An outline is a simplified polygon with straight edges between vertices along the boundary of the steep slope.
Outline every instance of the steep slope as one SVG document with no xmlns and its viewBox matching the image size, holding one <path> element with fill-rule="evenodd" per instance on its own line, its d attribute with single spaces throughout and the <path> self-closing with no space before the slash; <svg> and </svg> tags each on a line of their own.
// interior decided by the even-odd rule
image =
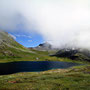
<svg viewBox="0 0 90 90">
<path fill-rule="evenodd" d="M 2 31 L 0 31 L 0 46 L 5 45 L 9 46 L 10 47 L 14 47 L 18 48 L 25 49 L 25 47 L 16 42 L 12 36 L 6 32 Z"/>
<path fill-rule="evenodd" d="M 11 35 L 6 32 L 0 30 L 0 58 L 13 57 L 21 57 L 26 54 L 22 54 L 25 53 L 30 53 L 30 51 L 26 48 L 20 44 L 15 41 Z"/>
</svg>

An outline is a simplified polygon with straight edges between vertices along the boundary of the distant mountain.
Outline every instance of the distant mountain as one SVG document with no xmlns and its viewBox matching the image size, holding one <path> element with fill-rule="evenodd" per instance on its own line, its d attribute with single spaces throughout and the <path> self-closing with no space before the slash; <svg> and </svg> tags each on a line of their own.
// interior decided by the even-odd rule
<svg viewBox="0 0 90 90">
<path fill-rule="evenodd" d="M 50 51 L 49 54 L 53 56 L 60 57 L 64 57 L 69 58 L 75 60 L 83 60 L 90 61 L 90 50 L 86 49 L 78 48 L 62 48 L 64 49 L 57 48 L 53 48 L 52 45 L 47 42 L 39 45 L 39 46 L 36 47 L 31 49 L 26 48 L 14 40 L 13 36 L 9 34 L 6 32 L 0 30 L 0 59 L 5 58 L 15 58 L 20 57 L 18 58 L 23 57 L 27 57 L 31 55 L 29 54 L 33 55 L 30 53 L 36 54 L 36 52 L 41 51 Z"/>
<path fill-rule="evenodd" d="M 38 45 L 40 46 L 35 47 L 34 49 L 36 50 L 43 51 L 56 50 L 56 48 L 53 48 L 51 44 L 47 42 L 43 43 Z"/>
<path fill-rule="evenodd" d="M 51 56 L 64 57 L 69 58 L 73 60 L 83 60 L 90 61 L 90 50 L 86 49 L 78 48 L 65 48 L 60 50 L 55 54 Z"/>
</svg>

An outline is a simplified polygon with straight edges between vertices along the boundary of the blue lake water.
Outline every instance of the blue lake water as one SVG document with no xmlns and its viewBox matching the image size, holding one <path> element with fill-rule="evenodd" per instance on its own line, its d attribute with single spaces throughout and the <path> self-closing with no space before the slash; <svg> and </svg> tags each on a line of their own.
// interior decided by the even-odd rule
<svg viewBox="0 0 90 90">
<path fill-rule="evenodd" d="M 39 72 L 53 69 L 65 69 L 73 66 L 77 66 L 81 64 L 68 62 L 54 61 L 19 61 L 21 62 L 16 62 L 4 63 L 0 63 L 0 75 L 13 74 L 13 73 L 22 72 Z"/>
</svg>

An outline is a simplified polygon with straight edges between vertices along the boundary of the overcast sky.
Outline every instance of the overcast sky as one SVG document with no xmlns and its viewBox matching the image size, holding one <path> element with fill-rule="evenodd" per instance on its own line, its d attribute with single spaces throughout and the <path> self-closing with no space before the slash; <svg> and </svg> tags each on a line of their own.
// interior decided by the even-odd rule
<svg viewBox="0 0 90 90">
<path fill-rule="evenodd" d="M 50 42 L 53 46 L 57 47 L 61 47 L 65 45 L 71 46 L 75 46 L 87 48 L 90 48 L 90 1 L 88 0 L 0 0 L 0 29 L 7 30 L 5 31 L 9 30 L 9 32 L 16 32 L 21 31 L 29 33 L 38 33 L 36 36 L 40 35 L 42 40 Z M 29 42 L 29 43 L 33 41 L 28 40 Z M 37 37 L 36 39 L 38 39 Z"/>
</svg>

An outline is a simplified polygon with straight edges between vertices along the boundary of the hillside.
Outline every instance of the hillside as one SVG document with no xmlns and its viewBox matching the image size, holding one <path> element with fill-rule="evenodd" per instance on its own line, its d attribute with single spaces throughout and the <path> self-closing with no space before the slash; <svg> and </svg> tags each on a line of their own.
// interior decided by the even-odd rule
<svg viewBox="0 0 90 90">
<path fill-rule="evenodd" d="M 55 48 L 50 44 L 46 42 L 47 43 L 43 43 L 38 46 L 34 48 L 31 48 L 38 51 L 48 51 L 49 55 L 52 56 L 64 58 L 66 58 L 76 61 L 90 61 L 90 50 L 89 49 L 81 48 L 69 48 L 71 47 L 67 48 L 60 48 L 62 49 L 58 48 Z M 30 49 L 30 48 L 29 47 L 29 49 Z"/>
<path fill-rule="evenodd" d="M 46 51 L 39 51 L 34 49 L 30 49 L 29 47 L 29 49 L 27 48 L 15 41 L 13 37 L 6 32 L 2 31 L 0 31 L 0 62 L 6 62 L 21 61 L 33 61 L 37 60 L 37 59 L 41 61 L 42 60 L 46 60 L 48 57 L 48 52 Z"/>
<path fill-rule="evenodd" d="M 71 59 L 75 61 L 76 60 L 86 61 L 90 61 L 90 51 L 86 49 L 79 49 L 81 48 L 75 49 L 69 49 L 71 48 L 67 49 L 68 48 L 60 49 L 61 50 L 54 48 L 51 47 L 53 46 L 48 43 L 45 43 L 41 44 L 38 46 L 34 48 L 26 48 L 14 40 L 14 39 L 11 35 L 6 32 L 2 31 L 0 31 L 0 62 L 2 58 L 3 59 L 7 59 L 5 60 L 8 61 L 8 59 L 12 59 L 11 61 L 15 59 L 18 60 L 25 60 L 29 61 L 28 60 L 30 61 L 37 60 L 37 59 L 41 61 L 44 60 L 48 60 L 52 61 L 51 60 L 57 61 L 60 60 L 58 61 L 62 60 L 57 58 L 58 57 L 68 58 Z M 55 56 L 56 57 L 51 57 L 51 56 Z M 17 59 L 18 58 L 20 59 Z"/>
<path fill-rule="evenodd" d="M 22 57 L 23 55 L 23 53 L 30 53 L 30 51 L 26 48 L 14 40 L 14 39 L 11 35 L 6 32 L 2 31 L 0 31 L 0 58 L 3 58 L 8 57 L 6 58 L 13 57 Z"/>
<path fill-rule="evenodd" d="M 6 32 L 2 31 L 0 31 L 0 46 L 5 45 L 9 46 L 10 47 L 14 47 L 22 49 L 25 49 L 25 47 L 16 42 L 12 36 Z"/>
<path fill-rule="evenodd" d="M 90 61 L 90 50 L 86 49 L 79 48 L 75 49 L 71 48 L 72 49 L 69 48 L 64 49 L 66 48 L 59 50 L 58 52 L 51 56 L 62 57 L 66 58 L 64 57 L 69 58 L 73 60 L 77 60 L 86 61 Z"/>
</svg>

